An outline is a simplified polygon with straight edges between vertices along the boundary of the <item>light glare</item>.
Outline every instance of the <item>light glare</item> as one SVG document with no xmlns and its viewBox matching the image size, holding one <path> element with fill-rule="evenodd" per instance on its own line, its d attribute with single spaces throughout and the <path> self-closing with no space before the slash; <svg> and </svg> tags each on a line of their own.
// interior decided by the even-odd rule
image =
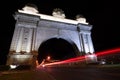
<svg viewBox="0 0 120 80">
<path fill-rule="evenodd" d="M 10 65 L 11 70 L 12 69 L 14 69 L 18 66 L 16 65 Z"/>
</svg>

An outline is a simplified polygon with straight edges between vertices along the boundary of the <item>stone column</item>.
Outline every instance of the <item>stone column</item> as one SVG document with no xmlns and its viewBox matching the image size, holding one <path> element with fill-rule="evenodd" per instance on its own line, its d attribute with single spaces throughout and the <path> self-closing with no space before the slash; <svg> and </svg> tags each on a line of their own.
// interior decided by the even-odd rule
<svg viewBox="0 0 120 80">
<path fill-rule="evenodd" d="M 16 51 L 17 45 L 19 38 L 20 33 L 19 35 L 21 28 L 19 27 L 15 27 L 15 29 L 13 37 L 10 48 L 10 51 Z"/>
<path fill-rule="evenodd" d="M 28 37 L 28 41 L 26 47 L 26 52 L 29 53 L 31 52 L 31 48 L 32 38 L 33 29 L 31 28 L 30 27 Z"/>
<path fill-rule="evenodd" d="M 89 50 L 90 53 L 94 53 L 93 42 L 92 41 L 91 34 L 92 33 L 88 34 L 88 38 Z"/>
<path fill-rule="evenodd" d="M 33 28 L 32 41 L 32 51 L 35 51 L 35 47 L 36 37 L 36 28 Z"/>
<path fill-rule="evenodd" d="M 82 37 L 82 33 L 79 33 L 79 37 L 80 45 L 80 52 L 84 52 L 83 41 Z"/>
<path fill-rule="evenodd" d="M 23 28 L 21 28 L 19 35 L 20 33 L 19 38 L 16 48 L 16 52 L 20 52 L 21 50 L 22 41 L 23 33 Z"/>
<path fill-rule="evenodd" d="M 88 43 L 87 34 L 83 33 L 82 35 L 84 47 L 85 53 L 88 53 L 89 51 Z"/>
</svg>

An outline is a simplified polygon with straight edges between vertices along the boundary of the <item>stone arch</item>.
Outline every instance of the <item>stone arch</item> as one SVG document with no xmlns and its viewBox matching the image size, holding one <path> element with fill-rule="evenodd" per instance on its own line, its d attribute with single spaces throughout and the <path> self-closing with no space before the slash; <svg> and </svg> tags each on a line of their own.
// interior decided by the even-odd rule
<svg viewBox="0 0 120 80">
<path fill-rule="evenodd" d="M 52 56 L 52 59 L 56 59 L 63 60 L 74 57 L 78 56 L 79 50 L 76 45 L 72 40 L 62 37 L 57 38 L 59 37 L 53 37 L 49 38 L 43 41 L 40 45 L 38 51 L 38 60 L 40 64 L 44 58 L 45 59 L 47 56 Z"/>
</svg>

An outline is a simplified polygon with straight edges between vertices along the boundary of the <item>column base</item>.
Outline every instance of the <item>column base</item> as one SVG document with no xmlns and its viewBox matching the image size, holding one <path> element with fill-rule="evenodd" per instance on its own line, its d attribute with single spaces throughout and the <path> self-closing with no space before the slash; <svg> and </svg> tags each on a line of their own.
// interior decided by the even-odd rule
<svg viewBox="0 0 120 80">
<path fill-rule="evenodd" d="M 30 65 L 31 67 L 35 67 L 36 65 L 35 63 L 36 59 L 35 61 L 36 57 L 35 59 L 34 55 L 30 54 L 12 54 L 8 56 L 7 65 Z"/>
</svg>

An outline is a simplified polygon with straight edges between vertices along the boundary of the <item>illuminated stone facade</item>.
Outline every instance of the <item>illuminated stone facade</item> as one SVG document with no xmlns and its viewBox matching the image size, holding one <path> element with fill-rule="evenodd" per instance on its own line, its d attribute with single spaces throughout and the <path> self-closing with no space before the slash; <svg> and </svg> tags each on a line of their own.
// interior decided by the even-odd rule
<svg viewBox="0 0 120 80">
<path fill-rule="evenodd" d="M 78 55 L 83 55 L 82 53 L 86 54 L 90 52 L 90 53 L 94 53 L 94 49 L 91 37 L 91 33 L 92 25 L 90 25 L 87 23 L 85 18 L 77 18 L 77 20 L 73 20 L 67 19 L 65 18 L 65 14 L 63 13 L 62 12 L 62 17 L 60 17 L 61 14 L 58 14 L 59 18 L 55 12 L 53 16 L 52 16 L 41 14 L 39 14 L 37 10 L 33 7 L 29 6 L 25 6 L 22 10 L 17 10 L 19 11 L 15 13 L 14 17 L 16 21 L 14 33 L 11 44 L 10 49 L 10 50 L 7 62 L 8 66 L 10 64 L 19 64 L 26 65 L 26 64 L 30 65 L 35 63 L 36 57 L 38 53 L 38 48 L 40 47 L 41 43 L 49 39 L 54 38 L 61 38 L 67 41 L 71 44 L 75 44 L 79 50 Z"/>
</svg>

